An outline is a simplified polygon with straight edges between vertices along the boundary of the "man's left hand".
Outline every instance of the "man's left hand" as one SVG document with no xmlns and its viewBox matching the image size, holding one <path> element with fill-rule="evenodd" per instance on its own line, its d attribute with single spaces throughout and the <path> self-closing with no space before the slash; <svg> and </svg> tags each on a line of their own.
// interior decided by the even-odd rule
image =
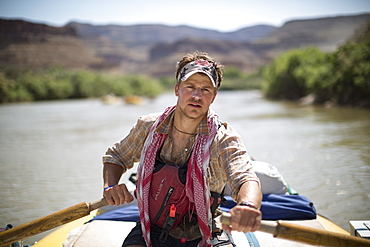
<svg viewBox="0 0 370 247">
<path fill-rule="evenodd" d="M 239 205 L 238 205 L 233 208 L 229 212 L 231 216 L 231 225 L 229 226 L 222 224 L 222 228 L 228 232 L 231 233 L 232 229 L 233 230 L 241 232 L 253 232 L 259 229 L 259 228 L 261 224 L 262 216 L 261 211 L 258 210 L 251 207 Z"/>
</svg>

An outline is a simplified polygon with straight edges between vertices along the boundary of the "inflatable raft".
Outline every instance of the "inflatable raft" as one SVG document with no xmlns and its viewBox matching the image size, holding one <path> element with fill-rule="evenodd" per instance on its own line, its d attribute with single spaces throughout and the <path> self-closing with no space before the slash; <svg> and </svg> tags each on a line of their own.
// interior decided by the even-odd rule
<svg viewBox="0 0 370 247">
<path fill-rule="evenodd" d="M 328 219 L 322 216 L 317 214 L 313 203 L 307 198 L 297 194 L 294 190 L 290 188 L 276 168 L 268 163 L 253 161 L 254 166 L 257 174 L 260 179 L 263 195 L 263 199 L 261 209 L 263 217 L 263 225 L 259 231 L 251 233 L 232 232 L 232 236 L 236 245 L 245 247 L 272 246 L 313 246 L 309 244 L 322 245 L 329 241 L 331 246 L 367 246 L 368 242 L 353 242 L 353 237 L 346 231 Z M 66 224 L 51 233 L 33 245 L 35 247 L 99 247 L 97 246 L 114 247 L 121 246 L 126 236 L 136 224 L 139 219 L 139 215 L 137 207 L 137 202 L 135 200 L 130 204 L 126 204 L 119 206 L 106 206 L 93 211 L 89 215 Z M 229 196 L 226 196 L 226 203 L 221 206 L 222 212 L 228 212 L 235 204 Z M 310 244 L 301 242 L 301 238 L 309 238 Z M 132 192 L 135 188 L 134 184 L 127 183 Z M 292 228 L 294 232 L 289 232 L 289 226 L 290 222 L 294 224 Z M 307 228 L 312 231 L 310 237 L 308 235 Z M 279 235 L 287 235 L 282 237 L 281 239 Z M 328 238 L 321 235 L 328 235 Z M 283 234 L 278 233 L 281 230 Z M 345 237 L 349 238 L 348 242 Z M 324 241 L 321 237 L 325 237 Z M 344 239 L 338 239 L 344 237 Z"/>
</svg>

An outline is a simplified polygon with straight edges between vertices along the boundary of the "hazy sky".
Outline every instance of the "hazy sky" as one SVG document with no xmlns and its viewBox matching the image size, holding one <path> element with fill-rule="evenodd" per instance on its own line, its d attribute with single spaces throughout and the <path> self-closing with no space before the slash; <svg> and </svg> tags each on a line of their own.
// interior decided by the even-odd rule
<svg viewBox="0 0 370 247">
<path fill-rule="evenodd" d="M 370 13 L 370 0 L 202 0 L 178 0 L 104 0 L 0 0 L 0 17 L 10 19 L 20 18 L 29 21 L 57 26 L 62 26 L 72 21 L 102 25 L 109 24 L 118 24 L 122 25 L 145 24 L 186 25 L 223 31 L 231 31 L 258 24 L 267 24 L 281 26 L 284 22 L 295 19 L 323 17 L 365 13 Z"/>
</svg>

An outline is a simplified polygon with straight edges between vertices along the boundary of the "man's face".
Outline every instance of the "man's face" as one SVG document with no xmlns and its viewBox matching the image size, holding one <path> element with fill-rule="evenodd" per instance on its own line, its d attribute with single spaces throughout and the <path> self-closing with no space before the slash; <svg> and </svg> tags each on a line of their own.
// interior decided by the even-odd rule
<svg viewBox="0 0 370 247">
<path fill-rule="evenodd" d="M 196 73 L 188 78 L 187 80 L 180 82 L 175 85 L 175 93 L 178 97 L 177 106 L 185 116 L 192 119 L 196 119 L 203 118 L 207 113 L 210 106 L 213 102 L 217 94 L 217 92 L 208 76 L 201 73 Z"/>
</svg>

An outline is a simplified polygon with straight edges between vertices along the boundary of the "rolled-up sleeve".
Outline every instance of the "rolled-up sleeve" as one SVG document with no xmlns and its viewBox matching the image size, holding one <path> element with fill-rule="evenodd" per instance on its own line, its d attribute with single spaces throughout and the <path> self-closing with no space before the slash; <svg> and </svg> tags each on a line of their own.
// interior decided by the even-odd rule
<svg viewBox="0 0 370 247">
<path fill-rule="evenodd" d="M 130 131 L 128 135 L 119 141 L 115 143 L 112 147 L 109 147 L 105 154 L 102 158 L 103 164 L 108 163 L 115 164 L 123 167 L 124 171 L 125 172 L 133 167 L 134 163 L 140 161 L 141 152 L 143 148 L 145 140 L 150 130 L 150 129 L 157 117 L 157 115 L 149 115 L 147 116 L 139 117 L 137 122 Z"/>
</svg>

